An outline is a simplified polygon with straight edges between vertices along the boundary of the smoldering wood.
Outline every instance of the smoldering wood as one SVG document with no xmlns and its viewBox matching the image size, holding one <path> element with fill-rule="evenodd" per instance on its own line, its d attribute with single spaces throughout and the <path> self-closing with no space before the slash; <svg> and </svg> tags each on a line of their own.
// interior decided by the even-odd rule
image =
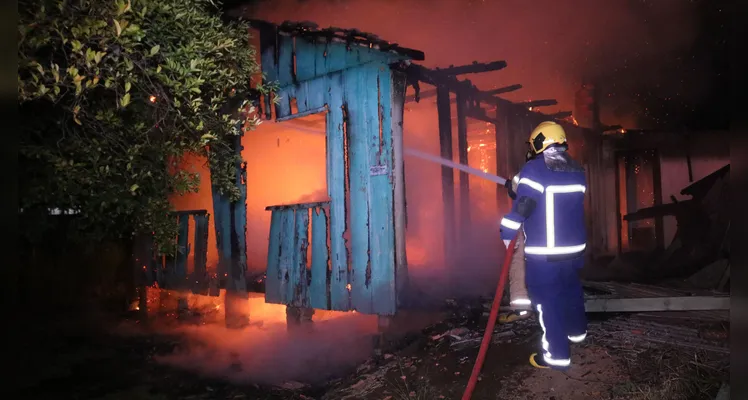
<svg viewBox="0 0 748 400">
<path fill-rule="evenodd" d="M 457 91 L 457 121 L 458 159 L 461 165 L 468 165 L 467 117 L 468 99 L 465 90 Z M 469 238 L 470 214 L 470 201 L 469 174 L 461 170 L 459 174 L 460 192 L 460 228 L 459 230 L 461 238 Z"/>
<path fill-rule="evenodd" d="M 572 116 L 573 115 L 572 111 L 561 111 L 556 113 L 547 115 L 551 118 L 555 119 L 559 119 L 559 120 L 568 118 Z"/>
<path fill-rule="evenodd" d="M 334 43 L 343 44 L 347 46 L 354 45 L 371 49 L 382 52 L 390 52 L 402 55 L 414 60 L 420 61 L 424 59 L 424 53 L 421 51 L 402 47 L 395 43 L 391 43 L 380 38 L 374 34 L 365 32 L 355 29 L 347 29 L 332 27 L 322 29 L 315 23 L 307 21 L 301 22 L 296 22 L 286 21 L 279 25 L 260 20 L 249 20 L 250 25 L 262 31 L 270 31 L 274 30 L 280 35 L 285 35 L 305 38 L 313 40 Z M 276 35 L 269 35 L 274 39 Z"/>
<path fill-rule="evenodd" d="M 479 121 L 496 125 L 499 121 L 497 119 L 490 117 L 486 114 L 486 110 L 482 108 L 472 108 L 466 111 L 466 116 L 472 119 L 478 120 Z"/>
<path fill-rule="evenodd" d="M 524 102 L 519 103 L 521 106 L 529 108 L 548 106 L 553 106 L 558 104 L 557 100 L 553 99 L 543 99 L 541 100 L 536 100 Z"/>
<path fill-rule="evenodd" d="M 435 68 L 433 72 L 449 76 L 487 72 L 500 70 L 507 67 L 507 61 L 496 61 L 485 63 L 479 63 L 475 60 L 472 64 L 457 66 L 450 66 L 446 68 Z"/>
<path fill-rule="evenodd" d="M 485 94 L 492 96 L 512 92 L 523 88 L 524 87 L 520 84 L 516 84 L 512 85 L 494 89 L 484 91 Z"/>
<path fill-rule="evenodd" d="M 417 92 L 418 96 L 407 97 L 405 101 L 406 105 L 408 103 L 417 102 L 417 104 L 421 100 L 429 98 L 434 97 L 438 94 L 436 89 L 430 89 L 432 90 L 421 91 Z"/>
<path fill-rule="evenodd" d="M 529 112 L 527 106 L 496 97 L 479 89 L 468 80 L 461 81 L 452 76 L 439 74 L 432 70 L 416 64 L 409 64 L 406 68 L 411 79 L 416 79 L 424 83 L 435 86 L 446 86 L 450 91 L 455 93 L 461 90 L 465 90 L 470 98 L 480 102 L 484 102 L 488 104 L 500 106 L 508 113 L 520 115 L 527 115 L 531 114 L 541 120 L 553 119 L 546 114 L 536 111 Z M 565 121 L 557 120 L 558 123 L 566 127 L 572 127 L 573 125 Z"/>
</svg>

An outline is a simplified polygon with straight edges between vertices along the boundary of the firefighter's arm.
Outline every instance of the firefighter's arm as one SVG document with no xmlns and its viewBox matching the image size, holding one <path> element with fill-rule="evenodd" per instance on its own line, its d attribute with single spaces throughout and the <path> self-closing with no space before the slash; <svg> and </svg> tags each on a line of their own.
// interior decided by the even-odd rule
<svg viewBox="0 0 748 400">
<path fill-rule="evenodd" d="M 530 170 L 526 171 L 523 170 L 520 174 L 520 178 L 517 187 L 517 199 L 513 202 L 513 206 L 511 212 L 502 218 L 500 234 L 503 241 L 507 244 L 510 240 L 516 236 L 518 230 L 524 222 L 535 210 L 540 198 L 544 192 L 544 186 L 536 180 Z"/>
</svg>

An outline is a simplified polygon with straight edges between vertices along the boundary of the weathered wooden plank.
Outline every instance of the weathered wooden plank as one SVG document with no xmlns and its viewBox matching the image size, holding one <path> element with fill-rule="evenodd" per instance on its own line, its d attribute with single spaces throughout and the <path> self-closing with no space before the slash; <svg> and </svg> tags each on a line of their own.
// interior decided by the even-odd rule
<svg viewBox="0 0 748 400">
<path fill-rule="evenodd" d="M 274 211 L 288 209 L 295 209 L 312 208 L 328 206 L 331 203 L 328 201 L 326 202 L 318 202 L 304 203 L 290 204 L 276 205 L 266 206 L 265 209 L 267 211 Z"/>
<path fill-rule="evenodd" d="M 246 275 L 247 264 L 246 241 L 247 220 L 246 205 L 247 194 L 246 179 L 246 168 L 239 160 L 235 164 L 236 175 L 235 178 L 235 184 L 239 192 L 239 198 L 235 201 L 230 202 L 231 231 L 230 235 L 231 261 L 230 268 L 228 272 L 228 279 L 227 290 L 234 292 L 241 298 L 247 298 Z M 240 157 L 243 149 L 240 136 L 236 136 L 232 147 L 236 155 Z"/>
<path fill-rule="evenodd" d="M 214 188 L 212 192 L 214 215 L 214 226 L 216 237 L 216 243 L 218 255 L 218 259 L 217 272 L 219 279 L 227 278 L 228 272 L 228 266 L 230 262 L 231 246 L 231 234 L 230 199 L 222 194 Z"/>
<path fill-rule="evenodd" d="M 329 282 L 329 260 L 327 212 L 324 207 L 312 208 L 312 218 L 311 216 L 312 244 L 311 282 L 309 288 L 310 306 L 316 309 L 330 309 L 328 292 Z"/>
<path fill-rule="evenodd" d="M 311 115 L 319 113 L 326 112 L 328 108 L 324 105 L 316 109 L 300 110 L 295 114 L 277 118 L 275 122 L 280 122 L 292 120 L 298 118 L 302 118 Z"/>
<path fill-rule="evenodd" d="M 277 79 L 277 31 L 275 26 L 269 25 L 261 27 L 260 38 L 261 66 L 264 77 L 262 82 L 266 84 L 273 82 Z M 265 109 L 264 111 L 266 119 L 272 119 L 271 109 L 272 105 L 271 98 L 272 94 L 267 94 L 264 99 Z"/>
<path fill-rule="evenodd" d="M 209 279 L 207 272 L 207 255 L 209 227 L 209 214 L 194 215 L 195 226 L 194 239 L 194 269 L 192 279 L 192 292 L 195 294 L 207 295 Z"/>
<path fill-rule="evenodd" d="M 333 71 L 327 71 L 327 64 L 328 52 L 330 45 L 328 42 L 321 42 L 317 44 L 318 51 L 315 52 L 315 74 L 323 75 L 326 71 L 330 73 Z"/>
<path fill-rule="evenodd" d="M 326 105 L 326 92 L 329 87 L 326 76 L 325 78 L 320 78 L 307 81 L 303 83 L 305 90 L 304 100 L 306 109 L 318 109 Z M 297 104 L 299 104 L 299 109 L 301 112 L 301 105 L 300 96 L 297 96 Z"/>
<path fill-rule="evenodd" d="M 282 88 L 295 82 L 294 69 L 294 46 L 295 38 L 288 36 L 281 35 L 278 39 L 278 78 L 279 84 Z"/>
<path fill-rule="evenodd" d="M 294 246 L 293 262 L 289 271 L 289 279 L 286 296 L 289 304 L 298 307 L 308 307 L 309 303 L 308 292 L 307 256 L 309 229 L 309 208 L 295 211 Z"/>
<path fill-rule="evenodd" d="M 310 40 L 302 37 L 297 37 L 295 42 L 296 64 L 296 81 L 301 82 L 317 77 L 316 70 L 316 56 L 317 52 L 323 52 L 324 50 L 323 46 L 319 46 Z"/>
<path fill-rule="evenodd" d="M 368 198 L 369 212 L 369 246 L 370 269 L 369 277 L 373 312 L 380 315 L 394 315 L 396 308 L 395 265 L 395 243 L 393 199 L 393 182 L 395 178 L 393 171 L 392 108 L 392 86 L 391 72 L 388 66 L 383 64 L 373 64 L 369 68 L 376 84 L 376 92 L 372 86 L 367 92 L 372 94 L 371 98 L 367 93 L 366 126 L 369 130 L 368 139 L 368 156 L 370 166 Z M 367 77 L 367 81 L 373 80 Z"/>
<path fill-rule="evenodd" d="M 288 297 L 289 291 L 289 281 L 293 268 L 295 248 L 295 210 L 289 209 L 283 211 L 281 235 L 280 240 L 281 246 L 279 262 L 279 283 L 278 287 L 279 299 L 279 304 L 289 304 L 292 299 Z"/>
<path fill-rule="evenodd" d="M 368 314 L 373 312 L 371 284 L 370 241 L 369 229 L 370 219 L 369 195 L 370 191 L 370 166 L 375 165 L 376 159 L 370 160 L 369 145 L 369 137 L 374 136 L 379 140 L 378 124 L 377 93 L 372 89 L 376 88 L 376 70 L 366 66 L 345 70 L 344 75 L 348 114 L 348 144 L 347 149 L 349 161 L 349 201 L 350 259 L 351 307 L 362 313 Z"/>
<path fill-rule="evenodd" d="M 285 210 L 272 210 L 270 228 L 265 286 L 265 302 L 270 303 L 277 304 L 281 303 L 280 286 L 281 286 L 282 276 L 280 269 L 280 262 L 282 247 L 282 232 L 285 225 Z"/>
<path fill-rule="evenodd" d="M 406 87 L 406 75 L 398 71 L 390 70 L 392 90 L 390 94 L 391 101 L 390 124 L 392 135 L 394 181 L 393 186 L 394 204 L 395 263 L 396 305 L 399 306 L 408 286 L 408 272 L 406 248 L 407 215 L 406 198 L 404 154 L 403 141 L 403 124 Z"/>
<path fill-rule="evenodd" d="M 347 182 L 347 160 L 346 156 L 347 128 L 347 117 L 344 111 L 344 103 L 343 76 L 341 72 L 329 76 L 328 102 L 329 108 L 326 125 L 327 135 L 327 182 L 328 192 L 331 200 L 330 213 L 330 239 L 331 261 L 330 298 L 332 310 L 345 311 L 350 310 L 350 298 L 348 288 L 349 281 L 348 262 L 348 252 L 345 238 L 347 206 L 346 202 Z"/>
<path fill-rule="evenodd" d="M 349 55 L 344 44 L 336 43 L 329 43 L 326 47 L 326 51 L 325 64 L 322 70 L 317 69 L 317 73 L 325 74 L 334 71 L 342 71 L 346 69 Z"/>
<path fill-rule="evenodd" d="M 280 99 L 276 106 L 276 119 L 289 117 L 292 113 L 291 104 L 292 99 L 296 99 L 296 90 L 295 86 L 287 86 L 280 89 L 275 93 Z"/>
</svg>

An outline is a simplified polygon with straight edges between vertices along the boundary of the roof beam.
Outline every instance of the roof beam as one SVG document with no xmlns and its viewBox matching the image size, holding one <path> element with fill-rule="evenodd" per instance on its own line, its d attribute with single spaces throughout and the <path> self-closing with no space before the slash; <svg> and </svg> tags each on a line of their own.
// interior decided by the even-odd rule
<svg viewBox="0 0 748 400">
<path fill-rule="evenodd" d="M 453 66 L 451 65 L 447 68 L 437 68 L 433 70 L 436 73 L 452 76 L 467 74 L 487 72 L 499 70 L 505 68 L 507 65 L 506 61 L 497 61 L 486 63 L 479 63 L 475 61 L 471 64 L 460 66 Z"/>
<path fill-rule="evenodd" d="M 554 118 L 546 114 L 535 111 L 528 111 L 529 106 L 512 102 L 502 98 L 493 96 L 486 92 L 480 90 L 468 80 L 461 81 L 452 76 L 447 76 L 442 74 L 438 74 L 434 71 L 417 64 L 411 63 L 406 70 L 410 80 L 416 80 L 434 86 L 442 86 L 447 88 L 451 92 L 455 92 L 463 90 L 468 91 L 470 97 L 475 100 L 489 104 L 503 107 L 515 110 L 515 112 L 520 112 L 523 110 L 527 113 L 531 112 L 536 116 L 543 118 Z M 562 124 L 573 125 L 559 120 L 558 122 Z M 549 100 L 557 104 L 556 100 Z"/>
<path fill-rule="evenodd" d="M 512 85 L 496 89 L 495 89 L 484 91 L 484 93 L 491 95 L 496 95 L 510 92 L 518 90 L 522 88 L 522 84 L 514 84 L 516 85 Z"/>
<path fill-rule="evenodd" d="M 543 99 L 541 100 L 536 100 L 519 103 L 518 104 L 525 107 L 530 108 L 546 106 L 553 106 L 558 104 L 556 99 Z"/>
</svg>

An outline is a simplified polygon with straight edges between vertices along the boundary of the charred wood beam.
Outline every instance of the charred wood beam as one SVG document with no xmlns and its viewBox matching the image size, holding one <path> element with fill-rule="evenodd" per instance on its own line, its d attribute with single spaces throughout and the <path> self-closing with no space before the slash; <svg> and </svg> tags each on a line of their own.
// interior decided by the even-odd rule
<svg viewBox="0 0 748 400">
<path fill-rule="evenodd" d="M 453 170 L 446 166 L 442 166 L 442 192 L 444 212 L 444 242 L 445 264 L 451 266 L 454 255 L 452 249 L 454 243 L 455 233 L 455 224 L 454 177 Z M 452 129 L 450 100 L 450 93 L 448 88 L 440 85 L 437 89 L 437 104 L 440 150 L 440 156 L 445 159 L 449 160 L 453 160 Z"/>
<path fill-rule="evenodd" d="M 435 73 L 451 76 L 467 74 L 487 72 L 499 70 L 505 68 L 507 65 L 506 61 L 493 61 L 495 62 L 483 63 L 473 62 L 472 64 L 460 66 L 451 66 L 447 68 L 439 68 L 433 69 Z"/>
<path fill-rule="evenodd" d="M 514 84 L 516 85 L 512 85 L 496 89 L 494 89 L 485 91 L 483 92 L 487 94 L 493 96 L 500 94 L 511 92 L 521 89 L 523 86 L 520 84 Z"/>
<path fill-rule="evenodd" d="M 417 91 L 414 96 L 407 96 L 405 103 L 420 102 L 420 100 L 427 99 L 425 98 L 435 97 L 437 94 L 437 90 L 433 89 L 435 90 Z"/>
<path fill-rule="evenodd" d="M 519 103 L 521 106 L 529 108 L 539 107 L 546 106 L 553 106 L 558 104 L 556 99 L 543 99 L 541 100 L 536 100 L 525 102 Z"/>
<path fill-rule="evenodd" d="M 465 90 L 460 90 L 457 93 L 456 105 L 457 119 L 458 156 L 459 162 L 464 165 L 468 165 L 467 117 L 467 113 L 470 108 L 469 103 L 470 99 Z M 461 239 L 467 238 L 470 224 L 469 180 L 469 176 L 466 172 L 460 171 L 459 175 L 460 191 L 460 225 Z M 467 83 L 465 87 L 469 87 Z"/>
<path fill-rule="evenodd" d="M 485 92 L 480 90 L 468 81 L 459 81 L 456 77 L 439 74 L 432 70 L 416 64 L 411 64 L 407 66 L 408 74 L 424 83 L 434 86 L 444 86 L 448 88 L 450 92 L 456 92 L 460 90 L 466 90 L 471 98 L 476 101 L 499 106 L 514 111 L 515 113 L 528 112 L 528 106 L 512 102 L 508 100 L 493 96 Z M 553 118 L 545 114 L 536 111 L 532 111 L 534 115 L 550 119 Z M 572 126 L 568 122 L 558 120 L 563 125 Z"/>
<path fill-rule="evenodd" d="M 493 124 L 497 124 L 499 122 L 495 118 L 491 118 L 486 114 L 486 110 L 482 108 L 472 108 L 467 111 L 466 116 L 470 118 L 484 122 Z"/>
<path fill-rule="evenodd" d="M 555 119 L 563 119 L 571 117 L 573 113 L 570 111 L 563 111 L 552 114 L 549 114 L 548 117 Z"/>
</svg>

